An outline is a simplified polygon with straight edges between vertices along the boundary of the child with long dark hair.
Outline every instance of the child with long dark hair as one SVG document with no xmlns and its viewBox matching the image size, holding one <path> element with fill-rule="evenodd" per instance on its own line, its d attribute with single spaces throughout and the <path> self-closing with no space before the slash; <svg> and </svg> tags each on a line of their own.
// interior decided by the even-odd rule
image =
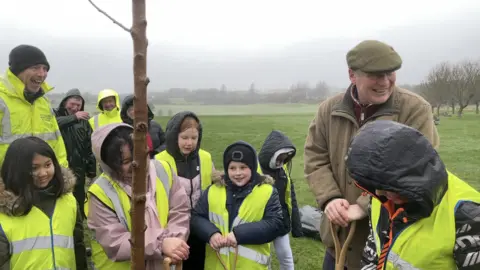
<svg viewBox="0 0 480 270">
<path fill-rule="evenodd" d="M 132 223 L 131 216 L 133 145 L 132 137 L 133 133 L 133 127 L 124 123 L 104 125 L 92 133 L 92 146 L 96 159 L 100 164 L 103 172 L 90 187 L 87 194 L 87 202 L 85 206 L 88 228 L 93 231 L 92 248 L 92 262 L 95 269 L 109 270 L 130 269 L 131 249 L 131 229 Z M 187 259 L 189 255 L 189 247 L 186 242 L 189 232 L 190 209 L 188 203 L 188 198 L 176 175 L 167 162 L 148 159 L 147 191 L 145 195 L 145 263 L 146 269 L 151 270 L 163 269 L 162 260 L 166 257 L 171 258 L 174 263 Z"/>
<path fill-rule="evenodd" d="M 1 171 L 0 188 L 0 269 L 86 269 L 85 245 L 83 239 L 83 223 L 81 211 L 76 200 L 72 194 L 75 183 L 75 177 L 69 169 L 61 168 L 53 150 L 46 142 L 36 137 L 26 137 L 14 141 L 7 150 Z"/>
</svg>

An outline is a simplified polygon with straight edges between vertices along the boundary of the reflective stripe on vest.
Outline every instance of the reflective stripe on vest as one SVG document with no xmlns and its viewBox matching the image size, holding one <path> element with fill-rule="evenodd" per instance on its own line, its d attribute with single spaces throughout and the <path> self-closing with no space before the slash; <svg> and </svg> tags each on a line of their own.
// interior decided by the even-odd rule
<svg viewBox="0 0 480 270">
<path fill-rule="evenodd" d="M 98 114 L 94 116 L 94 121 L 93 119 L 94 123 L 94 130 L 97 130 L 99 128 L 99 124 L 98 121 L 99 123 L 98 117 L 99 115 Z"/>
<path fill-rule="evenodd" d="M 266 205 L 271 196 L 273 190 L 273 186 L 265 184 L 255 186 L 251 193 L 246 197 L 239 208 L 238 215 L 234 220 L 231 227 L 233 228 L 241 224 L 260 221 L 263 217 Z M 226 208 L 226 190 L 224 186 L 212 185 L 208 191 L 209 219 L 221 232 L 225 237 L 231 230 L 229 227 L 229 214 Z M 237 269 L 243 268 L 255 270 L 258 269 L 267 269 L 270 262 L 270 243 L 258 245 L 239 245 L 238 250 Z M 223 268 L 215 254 L 216 253 L 207 243 L 206 250 L 205 269 L 219 270 Z M 235 248 L 226 247 L 220 249 L 219 253 L 224 261 L 232 266 L 235 262 L 234 260 Z"/>
<path fill-rule="evenodd" d="M 94 131 L 98 129 L 98 128 L 108 124 L 117 123 L 122 123 L 122 121 L 118 109 L 114 109 L 114 111 L 107 112 L 103 112 L 95 115 L 91 118 L 90 117 L 89 122 L 93 130 Z"/>
<path fill-rule="evenodd" d="M 199 149 L 198 154 L 199 154 L 200 168 L 200 173 L 201 189 L 204 190 L 212 183 L 212 179 L 213 164 L 211 154 L 203 149 Z M 156 155 L 155 154 L 155 159 L 159 161 L 162 160 L 168 162 L 175 173 L 177 173 L 177 166 L 175 160 L 172 155 L 171 155 L 165 150 L 164 150 Z"/>
<path fill-rule="evenodd" d="M 34 237 L 16 241 L 12 241 L 10 244 L 11 246 L 12 255 L 18 254 L 23 252 L 32 250 L 37 249 L 47 249 L 52 247 L 52 241 L 53 239 L 54 247 L 69 248 L 74 249 L 74 241 L 73 236 L 57 235 L 52 236 L 46 236 Z"/>
<path fill-rule="evenodd" d="M 270 263 L 270 256 L 266 255 L 264 255 L 254 250 L 241 245 L 238 245 L 238 256 L 245 258 L 262 265 L 268 266 Z M 235 255 L 235 248 L 231 247 L 225 247 L 218 250 L 221 255 L 231 256 L 230 253 Z"/>
<path fill-rule="evenodd" d="M 0 213 L 0 223 L 10 246 L 10 269 L 76 269 L 75 258 L 73 233 L 75 226 L 77 214 L 77 204 L 76 200 L 70 192 L 61 196 L 56 202 L 52 217 L 50 218 L 41 210 L 34 206 L 27 215 L 19 217 L 9 216 Z"/>
<path fill-rule="evenodd" d="M 131 229 L 124 212 L 120 199 L 116 190 L 115 189 L 114 184 L 105 177 L 105 175 L 101 175 L 94 183 L 98 184 L 105 193 L 112 203 L 115 211 L 119 219 L 121 224 L 125 226 L 129 230 Z M 157 178 L 162 182 L 167 198 L 169 195 L 172 182 L 172 177 L 169 175 L 160 162 L 155 160 L 154 162 Z"/>
<path fill-rule="evenodd" d="M 42 133 L 32 132 L 20 134 L 13 134 L 12 129 L 11 123 L 12 119 L 11 118 L 10 111 L 4 100 L 0 97 L 0 109 L 3 113 L 2 123 L 2 134 L 0 138 L 0 144 L 10 144 L 17 139 L 26 137 L 31 136 L 35 136 L 40 138 L 45 141 L 52 141 L 56 140 L 61 137 L 61 133 L 59 129 L 55 131 L 51 132 L 46 132 Z M 54 115 L 52 112 L 52 118 Z"/>
<path fill-rule="evenodd" d="M 419 220 L 403 229 L 395 236 L 382 269 L 406 269 L 410 270 L 421 269 L 456 269 L 456 266 L 453 255 L 456 239 L 455 210 L 459 202 L 464 201 L 473 201 L 480 204 L 480 193 L 454 175 L 448 172 L 448 188 L 440 203 L 434 208 L 430 216 Z M 371 205 L 371 221 L 376 245 L 377 257 L 380 255 L 383 243 L 380 243 L 379 232 L 379 222 L 382 206 L 380 201 L 376 198 L 372 198 Z M 424 246 L 428 242 L 428 248 L 419 248 Z"/>
<path fill-rule="evenodd" d="M 120 222 L 126 229 L 130 231 L 131 225 L 131 219 L 130 210 L 131 204 L 130 199 L 126 193 L 119 185 L 109 178 L 106 174 L 102 174 L 89 189 L 86 197 L 89 198 L 92 194 L 115 212 Z M 173 175 L 171 171 L 170 166 L 167 162 L 163 161 L 150 160 L 150 166 L 155 166 L 155 171 L 157 175 L 156 188 L 156 203 L 159 215 L 159 221 L 162 228 L 166 227 L 168 222 L 169 206 L 169 195 L 173 179 Z M 131 266 L 129 261 L 119 262 L 114 262 L 109 259 L 104 251 L 102 246 L 95 240 L 95 231 L 91 235 L 92 256 L 93 268 L 105 270 L 129 270 Z M 88 218 L 89 210 L 89 199 L 85 204 L 85 213 Z"/>
</svg>

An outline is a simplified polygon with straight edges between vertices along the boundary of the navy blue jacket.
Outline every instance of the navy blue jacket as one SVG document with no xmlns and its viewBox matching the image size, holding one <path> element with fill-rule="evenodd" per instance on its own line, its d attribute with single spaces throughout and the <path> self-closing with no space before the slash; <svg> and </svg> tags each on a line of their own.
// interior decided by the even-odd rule
<svg viewBox="0 0 480 270">
<path fill-rule="evenodd" d="M 266 205 L 264 215 L 262 220 L 257 222 L 247 223 L 236 226 L 233 230 L 238 245 L 255 244 L 262 244 L 270 242 L 278 237 L 286 234 L 287 232 L 283 223 L 283 214 L 277 190 L 274 187 L 271 196 Z M 265 176 L 254 173 L 250 182 L 246 185 L 242 187 L 234 186 L 228 177 L 218 176 L 213 179 L 213 183 L 219 185 L 225 185 L 227 192 L 226 208 L 229 214 L 229 230 L 232 231 L 231 227 L 234 219 L 238 214 L 239 209 L 244 200 L 252 191 L 256 185 L 265 184 L 273 184 L 273 180 L 270 176 Z M 214 224 L 209 221 L 209 208 L 208 199 L 209 187 L 204 192 L 192 212 L 191 225 L 191 231 L 207 244 L 212 235 L 220 231 Z"/>
</svg>

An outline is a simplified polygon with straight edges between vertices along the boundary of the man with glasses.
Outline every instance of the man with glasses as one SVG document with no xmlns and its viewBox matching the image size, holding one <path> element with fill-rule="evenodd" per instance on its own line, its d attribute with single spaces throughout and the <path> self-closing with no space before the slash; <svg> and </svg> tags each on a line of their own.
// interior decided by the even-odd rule
<svg viewBox="0 0 480 270">
<path fill-rule="evenodd" d="M 361 126 L 370 121 L 381 119 L 391 120 L 399 122 L 417 129 L 425 135 L 436 149 L 439 145 L 439 137 L 434 122 L 430 104 L 425 99 L 414 93 L 396 86 L 396 71 L 401 68 L 402 60 L 399 54 L 389 45 L 377 40 L 366 40 L 361 42 L 348 52 L 346 57 L 348 68 L 348 73 L 351 84 L 345 92 L 327 99 L 320 104 L 317 114 L 310 124 L 304 150 L 304 171 L 311 190 L 314 194 L 319 207 L 324 211 L 326 217 L 322 221 L 320 228 L 320 234 L 326 250 L 323 266 L 324 270 L 335 269 L 335 256 L 333 239 L 330 230 L 330 222 L 341 227 L 337 231 L 342 246 L 349 231 L 349 222 L 347 212 L 350 206 L 356 204 L 364 209 L 368 207 L 369 199 L 366 195 L 362 195 L 362 191 L 356 187 L 346 171 L 345 162 L 345 156 L 351 140 Z M 345 269 L 352 270 L 360 269 L 361 255 L 369 233 L 368 218 L 357 221 L 356 229 L 353 240 L 348 250 Z"/>
</svg>

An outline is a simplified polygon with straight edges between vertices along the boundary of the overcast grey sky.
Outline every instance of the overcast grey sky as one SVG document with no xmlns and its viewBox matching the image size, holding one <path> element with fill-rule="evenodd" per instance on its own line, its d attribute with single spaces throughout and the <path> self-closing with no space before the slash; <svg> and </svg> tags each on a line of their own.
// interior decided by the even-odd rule
<svg viewBox="0 0 480 270">
<path fill-rule="evenodd" d="M 379 39 L 392 45 L 402 56 L 404 63 L 398 74 L 398 83 L 419 83 L 433 66 L 443 61 L 455 61 L 480 58 L 480 0 L 413 0 L 395 1 L 373 0 L 335 0 L 331 1 L 311 0 L 237 0 L 147 0 L 148 74 L 151 80 L 149 91 L 181 87 L 192 88 L 219 88 L 224 83 L 228 89 L 247 89 L 253 82 L 259 90 L 284 89 L 298 82 L 307 82 L 312 86 L 322 80 L 335 87 L 348 87 L 347 68 L 345 58 L 347 51 L 363 39 Z M 0 7 L 0 74 L 7 67 L 9 51 L 17 45 L 23 43 L 35 45 L 44 51 L 52 67 L 47 81 L 62 92 L 74 87 L 87 91 L 97 92 L 104 88 L 113 88 L 121 92 L 133 92 L 132 57 L 132 42 L 130 36 L 100 13 L 86 0 L 2 0 Z M 131 0 L 93 0 L 96 4 L 126 26 L 131 27 Z"/>
<path fill-rule="evenodd" d="M 260 49 L 280 47 L 296 42 L 314 38 L 337 37 L 366 37 L 374 35 L 379 30 L 401 25 L 421 23 L 425 21 L 440 19 L 449 13 L 453 13 L 463 10 L 479 9 L 480 2 L 473 0 L 411 0 L 395 1 L 373 0 L 335 0 L 331 1 L 309 0 L 239 0 L 235 1 L 219 0 L 147 0 L 148 37 L 153 42 L 169 43 L 173 45 L 200 47 L 214 50 L 223 49 Z M 126 34 L 119 28 L 114 25 L 94 9 L 87 0 L 16 0 L 2 2 L 0 12 L 0 24 L 14 28 L 26 28 L 42 32 L 46 31 L 54 36 L 104 36 L 120 37 Z M 96 4 L 128 27 L 131 23 L 131 0 L 93 0 Z"/>
</svg>

